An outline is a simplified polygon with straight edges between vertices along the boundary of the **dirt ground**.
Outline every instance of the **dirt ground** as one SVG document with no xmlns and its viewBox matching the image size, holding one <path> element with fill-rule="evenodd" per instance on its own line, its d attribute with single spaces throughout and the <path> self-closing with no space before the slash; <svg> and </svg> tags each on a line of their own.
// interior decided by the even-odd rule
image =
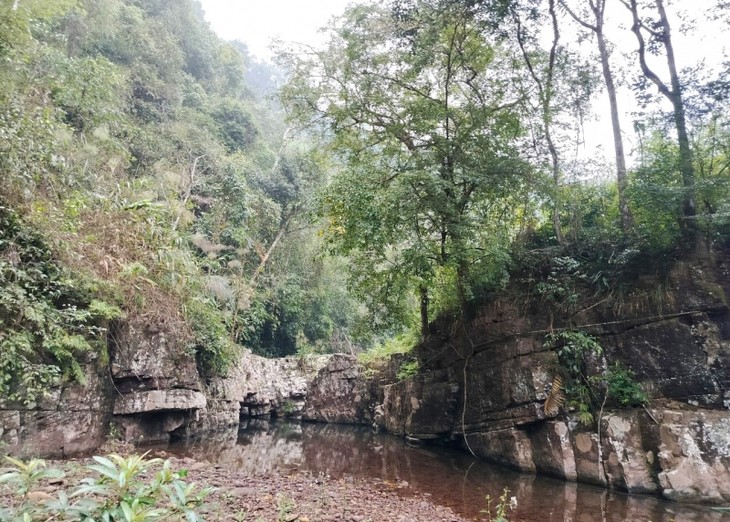
<svg viewBox="0 0 730 522">
<path fill-rule="evenodd" d="M 335 521 L 358 522 L 409 521 L 438 522 L 442 521 L 459 522 L 467 520 L 455 514 L 451 509 L 434 504 L 427 495 L 415 496 L 406 493 L 408 484 L 371 480 L 335 479 L 325 476 L 314 476 L 308 472 L 276 473 L 259 476 L 252 476 L 229 470 L 222 465 L 213 465 L 187 458 L 179 459 L 162 453 L 161 457 L 170 458 L 174 470 L 188 469 L 187 483 L 194 483 L 198 488 L 209 487 L 216 488 L 197 511 L 205 521 L 288 522 L 326 522 Z M 90 459 L 63 461 L 48 461 L 49 466 L 64 469 L 66 478 L 42 482 L 34 490 L 33 498 L 41 501 L 56 497 L 59 489 L 73 489 L 88 472 L 82 467 L 93 462 Z M 15 505 L 20 500 L 9 485 L 0 485 L 0 504 L 6 507 Z"/>
</svg>

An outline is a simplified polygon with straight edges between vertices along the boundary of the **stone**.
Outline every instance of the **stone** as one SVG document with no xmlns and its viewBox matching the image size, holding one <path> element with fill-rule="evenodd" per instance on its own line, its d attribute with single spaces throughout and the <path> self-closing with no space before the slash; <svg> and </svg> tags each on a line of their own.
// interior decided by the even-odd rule
<svg viewBox="0 0 730 522">
<path fill-rule="evenodd" d="M 372 422 L 373 418 L 372 403 L 372 394 L 369 381 L 364 375 L 356 357 L 344 354 L 334 354 L 311 382 L 304 405 L 302 413 L 302 418 L 309 421 L 332 422 L 358 424 L 366 424 Z"/>
<path fill-rule="evenodd" d="M 535 467 L 544 473 L 571 480 L 577 480 L 576 462 L 569 429 L 564 421 L 551 420 L 539 424 L 533 429 L 529 431 Z"/>
<path fill-rule="evenodd" d="M 727 412 L 715 411 L 701 411 L 697 412 L 675 412 L 671 415 L 665 415 L 660 428 L 660 443 L 658 458 L 661 469 L 658 476 L 665 497 L 675 500 L 723 503 L 730 501 L 730 417 Z"/>
<path fill-rule="evenodd" d="M 123 395 L 117 397 L 113 411 L 115 415 L 125 415 L 157 411 L 184 410 L 189 410 L 205 408 L 207 403 L 206 398 L 201 392 L 185 389 L 172 389 L 168 390 L 157 390 L 134 392 Z"/>
<path fill-rule="evenodd" d="M 174 319 L 161 317 L 150 322 L 141 317 L 128 320 L 118 325 L 111 337 L 110 349 L 111 357 L 111 371 L 117 390 L 122 393 L 140 390 L 153 390 L 179 388 L 201 391 L 203 387 L 194 357 L 186 348 L 187 341 L 184 337 Z"/>
<path fill-rule="evenodd" d="M 645 429 L 645 423 L 636 410 L 627 412 L 618 412 L 605 415 L 602 420 L 604 458 L 608 459 L 605 467 L 608 483 L 632 493 L 655 493 L 658 489 L 657 479 L 652 464 L 647 461 L 644 440 L 648 438 Z"/>
</svg>

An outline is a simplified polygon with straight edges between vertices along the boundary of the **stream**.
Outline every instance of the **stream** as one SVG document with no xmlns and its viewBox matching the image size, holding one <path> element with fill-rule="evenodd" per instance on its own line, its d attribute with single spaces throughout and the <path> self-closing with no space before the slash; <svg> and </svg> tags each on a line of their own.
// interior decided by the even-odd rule
<svg viewBox="0 0 730 522">
<path fill-rule="evenodd" d="M 512 521 L 529 522 L 649 521 L 653 522 L 712 521 L 730 521 L 730 512 L 716 511 L 709 507 L 678 504 L 646 496 L 633 496 L 588 485 L 565 482 L 561 480 L 521 473 L 473 458 L 469 454 L 450 448 L 411 445 L 392 435 L 375 433 L 365 427 L 268 421 L 252 419 L 242 425 L 239 430 L 199 440 L 190 440 L 173 443 L 165 448 L 169 452 L 182 457 L 190 457 L 233 468 L 248 474 L 257 475 L 277 471 L 300 470 L 342 478 L 378 480 L 394 484 L 403 495 L 426 495 L 435 503 L 448 506 L 465 517 L 481 520 L 484 515 L 479 512 L 486 507 L 485 497 L 499 498 L 504 488 L 509 488 L 509 496 L 517 497 L 517 508 L 509 514 Z"/>
</svg>

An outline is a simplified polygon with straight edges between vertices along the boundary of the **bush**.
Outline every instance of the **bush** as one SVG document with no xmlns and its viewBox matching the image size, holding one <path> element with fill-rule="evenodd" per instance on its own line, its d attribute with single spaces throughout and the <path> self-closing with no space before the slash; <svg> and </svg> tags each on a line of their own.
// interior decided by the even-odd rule
<svg viewBox="0 0 730 522">
<path fill-rule="evenodd" d="M 65 475 L 60 469 L 48 468 L 44 460 L 36 459 L 26 462 L 6 457 L 12 468 L 0 476 L 0 484 L 7 484 L 15 488 L 12 505 L 0 509 L 0 520 L 30 522 L 44 520 L 92 520 L 136 522 L 168 519 L 172 517 L 193 522 L 201 520 L 196 511 L 210 490 L 195 491 L 194 485 L 185 483 L 186 471 L 173 471 L 169 460 L 154 459 L 146 460 L 145 455 L 124 457 L 113 454 L 106 457 L 94 456 L 94 463 L 85 467 L 91 474 L 81 480 L 81 484 L 71 490 L 59 489 L 58 497 L 40 500 L 38 495 L 33 495 L 34 490 L 48 480 L 61 478 Z M 159 468 L 154 475 L 150 474 L 154 468 Z"/>
</svg>

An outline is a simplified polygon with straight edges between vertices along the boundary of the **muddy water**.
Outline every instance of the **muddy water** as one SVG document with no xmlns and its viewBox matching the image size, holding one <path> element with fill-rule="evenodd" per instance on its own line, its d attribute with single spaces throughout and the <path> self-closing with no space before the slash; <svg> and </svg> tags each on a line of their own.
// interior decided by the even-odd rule
<svg viewBox="0 0 730 522">
<path fill-rule="evenodd" d="M 632 496 L 595 487 L 519 473 L 471 458 L 468 454 L 446 448 L 413 447 L 393 436 L 373 433 L 367 429 L 348 426 L 252 421 L 238 431 L 203 440 L 172 444 L 169 449 L 173 453 L 205 460 L 252 474 L 263 474 L 276 470 L 306 470 L 315 474 L 321 473 L 336 478 L 344 477 L 385 481 L 404 494 L 428 495 L 434 502 L 448 506 L 464 516 L 481 520 L 486 496 L 498 497 L 505 487 L 517 498 L 518 506 L 510 515 L 512 521 L 535 522 L 650 521 L 654 522 L 687 521 L 730 521 L 730 514 L 710 509 L 661 501 L 653 497 Z"/>
</svg>

